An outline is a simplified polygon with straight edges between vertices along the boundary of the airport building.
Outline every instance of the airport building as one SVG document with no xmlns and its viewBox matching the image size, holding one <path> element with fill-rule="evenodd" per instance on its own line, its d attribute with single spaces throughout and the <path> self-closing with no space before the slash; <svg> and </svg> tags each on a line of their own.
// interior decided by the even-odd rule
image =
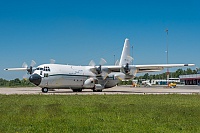
<svg viewBox="0 0 200 133">
<path fill-rule="evenodd" d="M 193 74 L 189 75 L 180 75 L 179 77 L 181 81 L 182 82 L 186 85 L 200 85 L 200 74 Z"/>
<path fill-rule="evenodd" d="M 157 85 L 155 84 L 160 85 L 167 85 L 167 83 L 175 83 L 179 84 L 180 83 L 180 79 L 178 78 L 169 78 L 168 80 L 164 79 L 155 79 L 151 80 L 151 84 Z"/>
</svg>

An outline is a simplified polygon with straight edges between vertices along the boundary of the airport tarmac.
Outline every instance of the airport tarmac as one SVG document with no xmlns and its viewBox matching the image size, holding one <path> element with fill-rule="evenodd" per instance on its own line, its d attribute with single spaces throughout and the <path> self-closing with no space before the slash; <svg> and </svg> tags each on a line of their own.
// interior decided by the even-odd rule
<svg viewBox="0 0 200 133">
<path fill-rule="evenodd" d="M 104 89 L 103 92 L 93 92 L 93 91 L 89 89 L 85 89 L 81 92 L 74 92 L 70 89 L 56 89 L 47 93 L 43 93 L 41 92 L 41 88 L 37 87 L 19 88 L 0 88 L 0 94 L 10 95 L 15 94 L 37 94 L 52 95 L 56 94 L 57 95 L 93 95 L 116 94 L 200 94 L 200 86 L 179 86 L 176 88 L 168 88 L 164 86 L 159 86 L 145 87 L 141 87 L 123 86 L 117 86 L 112 88 L 106 89 Z"/>
</svg>

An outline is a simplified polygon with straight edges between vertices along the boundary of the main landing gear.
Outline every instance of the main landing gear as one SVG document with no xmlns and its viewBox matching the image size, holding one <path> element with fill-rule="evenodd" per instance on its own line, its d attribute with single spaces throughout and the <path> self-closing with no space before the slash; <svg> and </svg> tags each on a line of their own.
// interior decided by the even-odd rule
<svg viewBox="0 0 200 133">
<path fill-rule="evenodd" d="M 99 90 L 93 89 L 93 92 L 102 92 L 102 90 Z"/>
<path fill-rule="evenodd" d="M 82 89 L 72 89 L 74 93 L 75 92 L 82 92 Z"/>
</svg>

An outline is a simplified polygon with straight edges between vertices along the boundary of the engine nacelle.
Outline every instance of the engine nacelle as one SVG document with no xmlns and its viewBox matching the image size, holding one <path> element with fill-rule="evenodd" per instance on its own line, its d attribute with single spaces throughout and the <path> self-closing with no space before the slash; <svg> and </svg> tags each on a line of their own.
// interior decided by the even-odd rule
<svg viewBox="0 0 200 133">
<path fill-rule="evenodd" d="M 137 70 L 138 72 L 137 68 L 133 68 L 129 69 L 129 72 L 127 73 L 122 72 L 120 73 L 115 74 L 114 77 L 120 80 L 128 80 L 132 79 L 136 76 Z"/>
<path fill-rule="evenodd" d="M 125 66 L 122 66 L 121 71 L 122 72 L 125 74 L 130 74 L 130 70 L 129 65 L 127 62 Z"/>
<path fill-rule="evenodd" d="M 94 88 L 95 86 L 95 79 L 94 78 L 90 78 L 86 80 L 83 85 L 84 88 Z"/>
<path fill-rule="evenodd" d="M 125 77 L 123 78 L 128 79 L 134 77 L 135 77 L 137 72 L 138 72 L 137 68 L 133 67 L 129 67 L 129 65 L 127 62 L 126 66 L 122 66 L 121 71 L 121 72 L 125 74 Z"/>
</svg>

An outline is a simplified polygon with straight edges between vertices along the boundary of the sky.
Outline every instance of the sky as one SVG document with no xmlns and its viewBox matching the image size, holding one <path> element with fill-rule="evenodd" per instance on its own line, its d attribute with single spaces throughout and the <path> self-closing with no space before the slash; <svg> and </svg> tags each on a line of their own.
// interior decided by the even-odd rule
<svg viewBox="0 0 200 133">
<path fill-rule="evenodd" d="M 67 0 L 36 0 L 32 1 L 22 0 L 1 0 L 0 3 L 0 72 L 0 78 L 9 79 L 22 78 L 25 72 L 10 72 L 2 70 L 5 68 L 16 67 L 21 67 L 24 61 L 30 64 L 31 60 L 35 60 L 38 65 L 45 63 L 49 63 L 51 58 L 57 61 L 55 62 L 61 64 L 84 65 L 88 65 L 90 60 L 94 60 L 97 65 L 101 57 L 107 61 L 107 65 L 113 65 L 116 59 L 120 59 L 122 49 L 125 38 L 128 38 L 133 49 L 131 49 L 131 55 L 134 59 L 133 64 L 166 64 L 166 50 L 168 44 L 169 52 L 169 63 L 195 63 L 196 67 L 200 67 L 200 62 L 199 58 L 200 52 L 200 1 L 198 0 L 151 0 L 125 0 L 121 1 L 109 0 L 75 0 L 71 1 Z M 165 30 L 168 29 L 168 36 Z"/>
</svg>

